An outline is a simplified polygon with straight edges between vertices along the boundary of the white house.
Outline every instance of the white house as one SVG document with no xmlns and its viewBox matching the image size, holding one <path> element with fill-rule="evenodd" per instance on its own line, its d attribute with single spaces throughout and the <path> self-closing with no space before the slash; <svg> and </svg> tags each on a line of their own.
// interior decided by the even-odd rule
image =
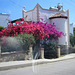
<svg viewBox="0 0 75 75">
<path fill-rule="evenodd" d="M 60 10 L 60 8 L 56 7 L 58 8 L 54 8 L 50 7 L 51 8 L 47 9 L 42 8 L 38 3 L 34 8 L 34 9 L 27 11 L 23 10 L 23 17 L 25 21 L 41 21 L 41 19 L 39 18 L 41 18 L 45 21 L 52 24 L 55 23 L 56 27 L 56 28 L 58 31 L 62 31 L 65 35 L 65 36 L 60 37 L 58 41 L 58 44 L 61 45 L 69 46 L 69 10 L 64 11 L 66 10 Z"/>
<path fill-rule="evenodd" d="M 0 26 L 6 27 L 8 22 L 10 18 L 10 15 L 9 14 L 1 13 L 0 14 Z"/>
</svg>

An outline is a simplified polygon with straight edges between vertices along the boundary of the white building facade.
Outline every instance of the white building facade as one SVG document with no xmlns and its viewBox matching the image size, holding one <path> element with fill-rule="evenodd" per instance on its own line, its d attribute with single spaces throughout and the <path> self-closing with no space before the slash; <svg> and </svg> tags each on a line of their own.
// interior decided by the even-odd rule
<svg viewBox="0 0 75 75">
<path fill-rule="evenodd" d="M 6 27 L 8 22 L 10 18 L 10 15 L 9 14 L 1 13 L 0 14 L 0 26 Z"/>
<path fill-rule="evenodd" d="M 37 21 L 41 21 L 41 19 L 40 18 L 42 18 L 44 22 L 44 21 L 49 23 L 52 24 L 55 23 L 56 26 L 56 28 L 58 31 L 62 31 L 64 33 L 65 36 L 60 37 L 58 41 L 58 45 L 66 45 L 66 46 L 69 46 L 69 10 L 63 11 L 62 10 L 61 11 L 58 11 L 58 10 L 52 10 L 52 9 L 44 9 L 44 8 L 42 8 L 39 4 L 36 5 L 33 10 L 30 10 L 30 11 L 25 11 L 25 10 L 23 10 L 23 17 L 25 21 L 32 21 L 33 22 L 33 21 L 36 21 L 37 22 Z M 58 14 L 58 15 L 57 15 Z M 57 16 L 56 15 L 57 15 Z"/>
</svg>

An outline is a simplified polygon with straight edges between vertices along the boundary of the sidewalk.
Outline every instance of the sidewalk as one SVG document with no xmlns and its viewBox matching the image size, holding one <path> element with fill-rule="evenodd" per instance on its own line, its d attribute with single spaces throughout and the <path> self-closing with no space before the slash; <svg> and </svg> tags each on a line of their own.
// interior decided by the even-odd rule
<svg viewBox="0 0 75 75">
<path fill-rule="evenodd" d="M 0 71 L 12 69 L 24 67 L 32 66 L 40 64 L 50 63 L 60 61 L 71 59 L 75 58 L 75 53 L 71 53 L 73 54 L 69 54 L 59 58 L 53 59 L 45 59 L 31 60 L 19 61 L 15 61 L 5 62 L 1 62 L 0 65 Z"/>
</svg>

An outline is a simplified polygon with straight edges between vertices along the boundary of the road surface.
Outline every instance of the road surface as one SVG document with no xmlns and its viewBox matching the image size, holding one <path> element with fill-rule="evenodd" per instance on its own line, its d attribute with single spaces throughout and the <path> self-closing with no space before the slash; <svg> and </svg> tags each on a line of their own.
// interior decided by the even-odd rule
<svg viewBox="0 0 75 75">
<path fill-rule="evenodd" d="M 32 66 L 31 67 L 27 67 L 15 69 L 8 70 L 4 71 L 0 71 L 0 75 L 75 75 L 75 59 L 68 59 L 70 60 L 66 60 L 58 62 L 49 63 L 47 64 L 37 65 L 37 63 L 32 63 Z"/>
</svg>

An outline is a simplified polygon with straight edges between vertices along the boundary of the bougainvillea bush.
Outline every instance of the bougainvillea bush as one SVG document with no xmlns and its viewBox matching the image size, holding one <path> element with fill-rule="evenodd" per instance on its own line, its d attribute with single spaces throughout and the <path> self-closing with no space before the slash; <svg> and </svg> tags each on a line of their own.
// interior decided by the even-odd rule
<svg viewBox="0 0 75 75">
<path fill-rule="evenodd" d="M 50 39 L 48 38 L 53 39 L 59 39 L 57 38 L 62 36 L 60 35 L 64 35 L 63 32 L 60 32 L 55 29 L 56 25 L 54 24 L 49 24 L 45 22 L 46 23 L 38 22 L 28 22 L 18 21 L 16 22 L 14 23 L 16 24 L 13 24 L 10 22 L 7 27 L 4 28 L 0 33 L 0 37 L 5 36 L 15 36 L 19 34 L 33 34 L 33 36 L 34 36 L 36 40 L 38 40 L 42 39 L 42 40 L 46 38 Z"/>
</svg>

